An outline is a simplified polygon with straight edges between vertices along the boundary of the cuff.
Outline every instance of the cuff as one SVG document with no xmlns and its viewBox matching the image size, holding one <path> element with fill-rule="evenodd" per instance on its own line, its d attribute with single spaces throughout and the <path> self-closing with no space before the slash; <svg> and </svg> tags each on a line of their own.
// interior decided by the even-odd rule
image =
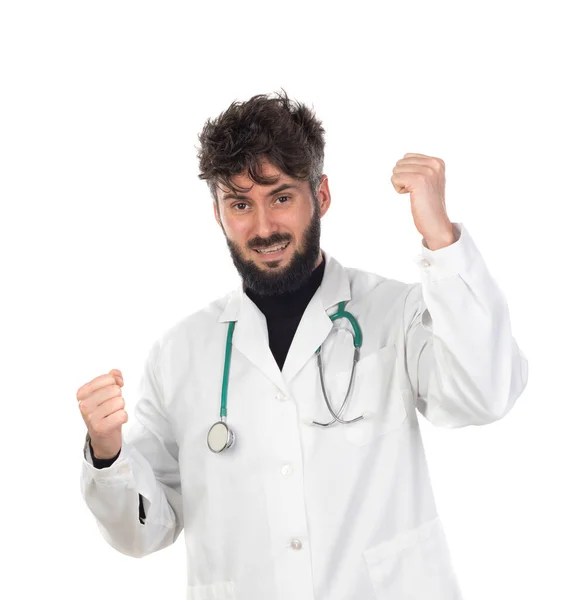
<svg viewBox="0 0 574 600">
<path fill-rule="evenodd" d="M 95 457 L 94 451 L 91 442 L 89 431 L 86 435 L 86 443 L 89 449 L 89 454 L 91 458 L 91 464 L 95 467 L 99 469 L 106 468 L 110 467 L 118 458 L 120 456 L 121 450 L 112 458 L 104 459 L 99 458 Z M 86 449 L 84 448 L 85 457 L 86 455 Z"/>
<path fill-rule="evenodd" d="M 478 254 L 478 250 L 475 244 L 463 223 L 453 223 L 453 230 L 457 240 L 448 246 L 433 251 L 424 245 L 424 239 L 421 245 L 421 252 L 414 259 L 415 263 L 419 265 L 421 269 L 421 279 L 425 282 L 431 282 L 447 278 L 465 271 L 469 268 L 475 258 Z"/>
<path fill-rule="evenodd" d="M 118 478 L 126 478 L 127 480 L 132 478 L 132 473 L 131 464 L 129 458 L 129 445 L 122 438 L 122 444 L 119 455 L 109 467 L 97 468 L 94 464 L 89 445 L 89 434 L 86 434 L 83 453 L 84 458 L 83 462 L 86 469 L 94 479 L 104 482 L 112 479 L 117 482 Z"/>
</svg>

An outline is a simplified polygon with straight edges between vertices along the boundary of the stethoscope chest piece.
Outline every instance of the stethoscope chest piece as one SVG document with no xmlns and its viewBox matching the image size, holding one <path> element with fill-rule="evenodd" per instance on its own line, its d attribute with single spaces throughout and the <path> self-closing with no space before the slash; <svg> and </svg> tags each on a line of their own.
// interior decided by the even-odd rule
<svg viewBox="0 0 574 600">
<path fill-rule="evenodd" d="M 223 420 L 213 424 L 209 430 L 207 437 L 207 443 L 210 450 L 215 453 L 219 453 L 226 449 L 230 448 L 236 439 L 234 433 Z"/>
</svg>

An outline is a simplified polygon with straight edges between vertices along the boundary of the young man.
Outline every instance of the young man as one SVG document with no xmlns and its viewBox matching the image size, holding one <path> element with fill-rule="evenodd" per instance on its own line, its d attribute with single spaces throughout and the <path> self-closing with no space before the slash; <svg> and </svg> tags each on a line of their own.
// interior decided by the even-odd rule
<svg viewBox="0 0 574 600">
<path fill-rule="evenodd" d="M 461 595 L 434 500 L 418 423 L 419 413 L 438 426 L 451 428 L 491 423 L 507 414 L 527 384 L 528 366 L 512 335 L 506 302 L 464 225 L 450 222 L 446 212 L 444 161 L 420 154 L 407 154 L 395 164 L 391 180 L 398 193 L 409 193 L 414 225 L 421 234 L 420 283 L 409 284 L 343 266 L 320 249 L 320 219 L 330 207 L 329 183 L 323 169 L 324 129 L 307 107 L 279 94 L 275 97 L 260 95 L 233 105 L 215 120 L 208 120 L 200 136 L 200 177 L 208 182 L 216 218 L 242 280 L 240 288 L 177 323 L 154 343 L 147 361 L 132 429 L 122 435 L 122 424 L 126 422 L 120 370 L 115 369 L 83 385 L 76 394 L 88 431 L 82 471 L 82 493 L 106 540 L 119 551 L 138 558 L 173 544 L 184 527 L 188 559 L 188 599 L 289 600 L 398 600 L 461 599 Z"/>
</svg>

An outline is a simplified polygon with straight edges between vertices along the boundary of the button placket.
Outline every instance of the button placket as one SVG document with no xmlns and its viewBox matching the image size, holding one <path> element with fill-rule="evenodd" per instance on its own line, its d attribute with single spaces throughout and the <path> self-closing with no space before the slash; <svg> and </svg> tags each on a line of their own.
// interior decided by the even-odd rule
<svg viewBox="0 0 574 600">
<path fill-rule="evenodd" d="M 272 458 L 272 472 L 268 480 L 269 486 L 267 501 L 269 520 L 276 524 L 274 528 L 274 543 L 292 558 L 277 566 L 278 578 L 292 585 L 285 586 L 285 593 L 280 598 L 307 597 L 299 593 L 303 587 L 302 582 L 311 579 L 311 569 L 309 553 L 306 542 L 308 524 L 307 520 L 304 488 L 302 476 L 303 468 L 303 459 L 301 447 L 301 427 L 295 393 L 276 387 L 270 394 L 273 406 L 269 408 L 282 424 L 274 438 L 274 449 L 276 453 Z"/>
</svg>

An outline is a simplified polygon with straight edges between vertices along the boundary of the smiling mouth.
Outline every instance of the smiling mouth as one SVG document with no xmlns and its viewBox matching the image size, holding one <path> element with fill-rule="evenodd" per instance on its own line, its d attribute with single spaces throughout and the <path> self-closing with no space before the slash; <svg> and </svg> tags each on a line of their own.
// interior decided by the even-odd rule
<svg viewBox="0 0 574 600">
<path fill-rule="evenodd" d="M 262 249 L 253 249 L 258 253 L 264 255 L 272 255 L 277 254 L 284 250 L 288 246 L 290 242 L 286 242 L 274 245 L 268 248 Z"/>
</svg>

